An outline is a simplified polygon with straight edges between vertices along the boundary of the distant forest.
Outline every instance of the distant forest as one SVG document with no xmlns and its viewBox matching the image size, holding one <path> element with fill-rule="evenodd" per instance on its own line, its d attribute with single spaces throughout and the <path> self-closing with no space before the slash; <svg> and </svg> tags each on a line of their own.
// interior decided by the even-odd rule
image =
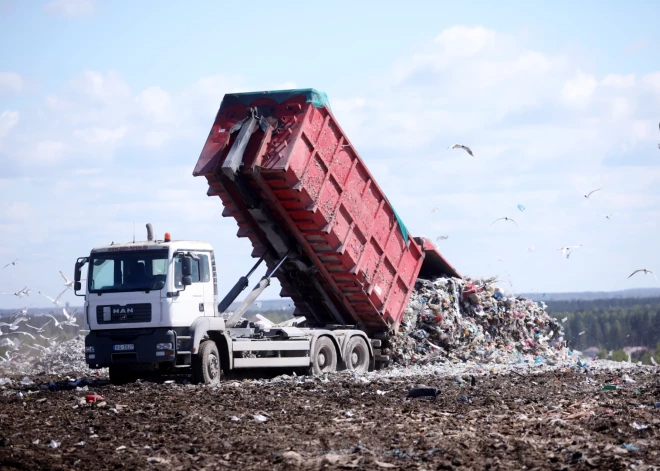
<svg viewBox="0 0 660 471">
<path fill-rule="evenodd" d="M 654 350 L 660 341 L 660 297 L 652 298 L 605 299 L 597 300 L 551 301 L 546 302 L 548 312 L 557 319 L 569 318 L 563 324 L 566 339 L 571 347 L 578 349 L 584 349 L 590 347 L 596 347 L 607 350 L 618 350 L 624 347 L 643 346 Z"/>
</svg>

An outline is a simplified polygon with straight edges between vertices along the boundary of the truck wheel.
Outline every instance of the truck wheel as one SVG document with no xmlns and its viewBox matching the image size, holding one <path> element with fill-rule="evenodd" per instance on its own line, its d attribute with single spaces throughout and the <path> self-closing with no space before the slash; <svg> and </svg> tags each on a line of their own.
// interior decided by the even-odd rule
<svg viewBox="0 0 660 471">
<path fill-rule="evenodd" d="M 369 350 L 366 341 L 360 336 L 353 336 L 346 344 L 343 353 L 343 357 L 347 371 L 354 371 L 358 373 L 364 373 L 368 371 L 370 359 Z"/>
<path fill-rule="evenodd" d="M 199 351 L 192 359 L 192 370 L 193 382 L 197 384 L 219 384 L 222 373 L 219 353 L 216 344 L 211 340 L 207 340 L 200 343 Z"/>
<path fill-rule="evenodd" d="M 316 340 L 312 358 L 312 373 L 317 376 L 336 371 L 337 360 L 337 356 L 334 344 L 328 337 L 322 337 Z"/>
</svg>

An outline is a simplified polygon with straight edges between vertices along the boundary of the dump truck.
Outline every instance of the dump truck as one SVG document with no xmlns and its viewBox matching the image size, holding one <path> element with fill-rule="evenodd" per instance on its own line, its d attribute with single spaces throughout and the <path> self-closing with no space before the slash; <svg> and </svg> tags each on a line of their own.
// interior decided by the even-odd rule
<svg viewBox="0 0 660 471">
<path fill-rule="evenodd" d="M 359 372 L 380 368 L 390 360 L 382 350 L 397 333 L 417 278 L 461 277 L 428 239 L 412 236 L 336 120 L 324 93 L 311 89 L 225 94 L 193 172 L 193 177 L 204 177 L 208 183 L 207 197 L 218 197 L 224 207 L 222 216 L 236 219 L 239 237 L 250 239 L 255 264 L 218 303 L 216 256 L 210 244 L 199 240 L 173 240 L 168 232 L 158 241 L 148 223 L 146 241 L 110 244 L 92 249 L 89 256 L 77 259 L 75 267 L 75 294 L 82 290 L 82 268 L 86 265 L 85 312 L 90 331 L 85 340 L 85 359 L 90 368 L 108 367 L 112 383 L 124 382 L 145 371 L 189 372 L 196 383 L 218 383 L 224 374 L 240 369 L 277 367 L 300 369 L 319 375 L 342 369 Z M 280 296 L 292 298 L 295 308 L 293 321 L 276 325 L 248 320 L 243 317 L 274 277 L 280 282 Z M 266 271 L 235 309 L 229 309 L 249 286 L 249 278 L 264 263 Z"/>
</svg>

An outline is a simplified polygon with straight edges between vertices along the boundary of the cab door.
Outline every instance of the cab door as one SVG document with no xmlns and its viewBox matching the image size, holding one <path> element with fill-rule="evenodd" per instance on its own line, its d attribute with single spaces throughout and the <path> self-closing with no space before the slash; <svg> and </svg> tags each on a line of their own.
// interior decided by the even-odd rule
<svg viewBox="0 0 660 471">
<path fill-rule="evenodd" d="M 201 271 L 200 262 L 204 263 L 197 253 L 198 259 L 193 259 L 192 264 L 192 284 L 184 288 L 182 281 L 182 263 L 184 252 L 177 252 L 174 254 L 173 267 L 173 287 L 177 294 L 172 300 L 173 316 L 174 325 L 184 325 L 188 326 L 198 317 L 205 315 L 204 283 L 202 282 L 203 276 Z"/>
</svg>

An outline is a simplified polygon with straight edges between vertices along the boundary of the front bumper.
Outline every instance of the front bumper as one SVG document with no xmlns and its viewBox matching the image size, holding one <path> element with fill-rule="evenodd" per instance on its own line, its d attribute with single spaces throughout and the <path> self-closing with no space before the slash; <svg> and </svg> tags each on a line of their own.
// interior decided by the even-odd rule
<svg viewBox="0 0 660 471">
<path fill-rule="evenodd" d="M 85 341 L 86 352 L 85 357 L 86 362 L 90 368 L 99 368 L 122 364 L 150 364 L 168 362 L 174 362 L 176 357 L 176 335 L 173 329 L 167 328 L 145 328 L 141 329 L 93 330 L 86 336 Z M 163 343 L 171 343 L 173 348 L 166 350 L 157 350 L 156 346 Z M 133 345 L 133 349 L 119 351 L 115 350 L 115 345 Z M 89 347 L 93 347 L 93 352 L 88 352 Z"/>
</svg>

